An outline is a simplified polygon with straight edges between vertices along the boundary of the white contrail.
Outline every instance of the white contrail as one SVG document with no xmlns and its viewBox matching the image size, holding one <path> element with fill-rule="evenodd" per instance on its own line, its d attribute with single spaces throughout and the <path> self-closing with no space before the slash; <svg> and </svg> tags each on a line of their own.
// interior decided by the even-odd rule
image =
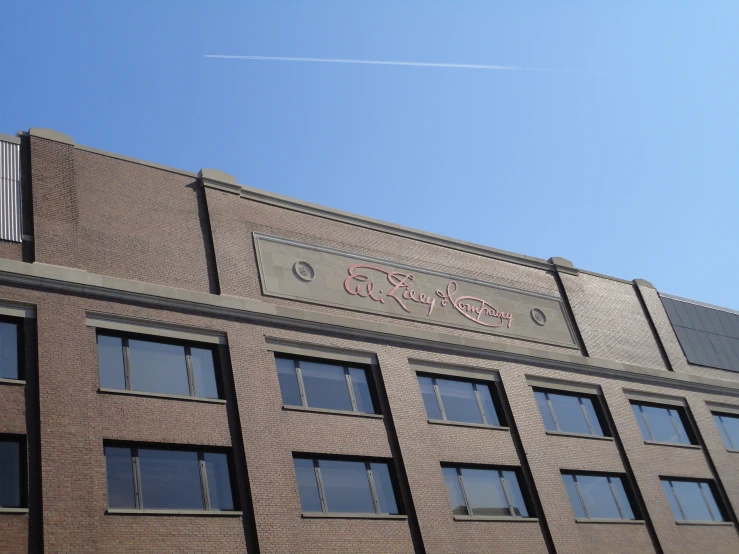
<svg viewBox="0 0 739 554">
<path fill-rule="evenodd" d="M 441 63 L 394 61 L 366 60 L 344 59 L 316 58 L 288 57 L 261 56 L 218 55 L 204 55 L 208 58 L 275 61 L 310 62 L 319 63 L 334 63 L 353 64 L 420 67 L 454 68 L 461 69 L 473 69 L 515 71 L 554 72 L 561 73 L 590 73 L 580 71 L 555 69 L 535 68 L 513 66 L 493 65 Z"/>
</svg>

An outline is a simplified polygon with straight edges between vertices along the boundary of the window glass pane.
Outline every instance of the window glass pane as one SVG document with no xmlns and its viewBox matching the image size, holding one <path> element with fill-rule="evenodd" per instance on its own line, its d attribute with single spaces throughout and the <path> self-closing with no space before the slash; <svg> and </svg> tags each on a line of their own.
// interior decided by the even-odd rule
<svg viewBox="0 0 739 554">
<path fill-rule="evenodd" d="M 726 415 L 720 415 L 723 426 L 724 433 L 729 440 L 732 449 L 739 449 L 739 417 L 735 417 Z"/>
<path fill-rule="evenodd" d="M 632 508 L 625 490 L 622 479 L 618 477 L 611 477 L 610 480 L 618 502 L 623 514 L 623 519 L 631 520 L 635 519 Z"/>
<path fill-rule="evenodd" d="M 442 418 L 441 413 L 434 390 L 431 378 L 422 376 L 419 376 L 418 379 L 428 419 L 434 419 L 441 420 Z"/>
<path fill-rule="evenodd" d="M 0 507 L 7 508 L 17 508 L 21 507 L 21 453 L 20 443 L 16 441 L 0 441 Z"/>
<path fill-rule="evenodd" d="M 0 322 L 0 378 L 15 379 L 19 379 L 18 360 L 18 325 L 5 322 Z"/>
<path fill-rule="evenodd" d="M 594 406 L 592 399 L 587 397 L 582 397 L 582 403 L 587 413 L 588 419 L 590 424 L 592 428 L 592 434 L 600 436 L 605 436 L 603 431 Z"/>
<path fill-rule="evenodd" d="M 379 505 L 380 509 L 380 513 L 395 514 L 399 513 L 390 475 L 388 464 L 384 463 L 371 463 L 370 465 L 372 472 Z"/>
<path fill-rule="evenodd" d="M 494 404 L 489 386 L 482 384 L 478 384 L 477 388 L 486 418 L 489 425 L 500 425 L 500 421 Z"/>
<path fill-rule="evenodd" d="M 642 410 L 646 417 L 651 432 L 652 440 L 663 442 L 680 442 L 680 438 L 676 432 L 671 419 L 668 409 L 654 406 L 643 405 Z"/>
<path fill-rule="evenodd" d="M 322 508 L 318 488 L 313 459 L 295 458 L 294 462 L 299 493 L 301 504 L 301 510 L 304 512 L 321 512 Z"/>
<path fill-rule="evenodd" d="M 352 406 L 347 384 L 344 368 L 340 366 L 312 362 L 300 361 L 300 365 L 308 406 L 318 408 L 352 411 Z"/>
<path fill-rule="evenodd" d="M 682 412 L 671 407 L 668 411 L 673 422 L 678 431 L 679 439 L 682 444 L 691 444 L 690 438 L 688 437 L 686 425 L 684 416 L 682 416 Z"/>
<path fill-rule="evenodd" d="M 465 489 L 470 507 L 472 511 L 472 515 L 495 516 L 510 516 L 506 499 L 497 471 L 491 470 L 480 470 L 463 468 L 461 471 Z"/>
<path fill-rule="evenodd" d="M 100 375 L 100 385 L 103 388 L 120 389 L 126 389 L 125 381 L 122 340 L 122 338 L 102 335 L 98 335 L 97 338 L 99 367 Z"/>
<path fill-rule="evenodd" d="M 129 340 L 129 344 L 131 371 L 131 389 L 140 391 L 182 395 L 189 395 L 189 388 L 184 347 L 175 345 L 136 340 Z"/>
<path fill-rule="evenodd" d="M 468 512 L 459 480 L 456 468 L 447 467 L 443 467 L 442 470 L 448 492 L 450 503 L 452 507 L 452 511 L 454 515 L 469 515 Z"/>
<path fill-rule="evenodd" d="M 549 399 L 553 408 L 559 425 L 560 431 L 585 434 L 591 434 L 585 419 L 578 397 L 553 393 L 548 393 Z"/>
<path fill-rule="evenodd" d="M 482 418 L 478 404 L 475 396 L 473 387 L 471 383 L 437 378 L 436 382 L 440 393 L 447 420 L 453 421 L 482 424 Z"/>
<path fill-rule="evenodd" d="M 148 509 L 204 509 L 200 479 L 198 457 L 196 452 L 157 450 L 151 450 L 139 449 L 139 455 L 143 508 Z"/>
<path fill-rule="evenodd" d="M 674 495 L 669 480 L 662 480 L 663 489 L 670 505 L 674 517 L 676 521 L 684 521 L 683 517 Z"/>
<path fill-rule="evenodd" d="M 234 510 L 230 475 L 226 453 L 204 453 L 204 460 L 206 471 L 208 490 L 211 510 Z"/>
<path fill-rule="evenodd" d="M 368 513 L 375 513 L 366 468 L 364 462 L 356 462 L 325 460 L 320 460 L 319 463 L 326 501 L 329 512 Z"/>
<path fill-rule="evenodd" d="M 109 447 L 105 447 L 107 487 L 108 493 L 108 508 L 136 508 L 135 503 L 133 469 L 131 453 L 130 448 Z"/>
<path fill-rule="evenodd" d="M 349 368 L 349 371 L 352 382 L 354 394 L 358 412 L 365 413 L 375 413 L 366 372 L 364 369 L 356 368 Z"/>
<path fill-rule="evenodd" d="M 710 513 L 701 493 L 698 482 L 678 481 L 672 481 L 673 488 L 684 513 L 686 521 L 712 521 Z"/>
<path fill-rule="evenodd" d="M 708 504 L 713 515 L 713 521 L 724 521 L 725 519 L 714 497 L 713 490 L 708 483 L 702 482 L 700 486 L 704 494 L 705 499 Z"/>
<path fill-rule="evenodd" d="M 548 431 L 557 431 L 556 426 L 553 419 L 547 402 L 545 393 L 540 391 L 535 391 L 535 397 L 541 413 L 545 426 Z"/>
<path fill-rule="evenodd" d="M 590 518 L 622 519 L 621 517 L 607 478 L 603 476 L 577 475 L 576 479 L 577 481 Z"/>
<path fill-rule="evenodd" d="M 520 487 L 517 473 L 513 471 L 502 471 L 510 498 L 513 506 L 515 516 L 528 517 L 528 512 L 526 506 Z"/>
<path fill-rule="evenodd" d="M 301 406 L 302 404 L 295 367 L 295 360 L 284 358 L 276 358 L 277 373 L 282 396 L 282 401 L 284 405 Z"/>
<path fill-rule="evenodd" d="M 573 476 L 569 474 L 563 474 L 562 476 L 568 496 L 576 518 L 585 518 L 586 516 L 583 506 L 576 488 L 575 482 Z"/>
<path fill-rule="evenodd" d="M 652 440 L 648 427 L 646 425 L 642 414 L 640 405 L 632 403 L 632 409 L 642 434 L 642 437 L 646 440 Z"/>
<path fill-rule="evenodd" d="M 721 435 L 723 441 L 727 449 L 733 449 L 733 445 L 725 427 L 722 420 L 722 416 L 714 414 L 713 417 L 715 423 Z"/>
<path fill-rule="evenodd" d="M 191 358 L 193 377 L 195 388 L 195 394 L 197 397 L 210 398 L 219 398 L 216 380 L 213 352 L 213 350 L 191 347 Z"/>
</svg>

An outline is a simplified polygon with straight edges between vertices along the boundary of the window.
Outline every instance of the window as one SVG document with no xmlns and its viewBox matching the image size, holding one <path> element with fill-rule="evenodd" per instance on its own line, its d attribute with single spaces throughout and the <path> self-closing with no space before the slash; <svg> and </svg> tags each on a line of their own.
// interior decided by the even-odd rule
<svg viewBox="0 0 739 554">
<path fill-rule="evenodd" d="M 106 445 L 104 449 L 106 460 L 108 495 L 108 507 L 116 509 L 161 510 L 190 510 L 231 511 L 235 510 L 230 466 L 227 454 L 220 452 L 158 449 L 111 445 Z"/>
<path fill-rule="evenodd" d="M 442 466 L 442 471 L 448 492 L 453 514 L 459 516 L 518 517 L 526 518 L 530 517 L 530 510 L 522 493 L 520 485 L 520 472 L 515 469 L 476 468 L 468 467 Z"/>
<path fill-rule="evenodd" d="M 660 442 L 676 443 L 688 445 L 697 443 L 683 408 L 654 404 L 632 402 L 632 408 L 645 440 Z"/>
<path fill-rule="evenodd" d="M 547 431 L 572 433 L 599 436 L 610 436 L 607 426 L 600 411 L 597 398 L 586 395 L 539 390 L 535 389 L 534 393 Z"/>
<path fill-rule="evenodd" d="M 97 339 L 101 388 L 116 389 L 207 398 L 220 398 L 215 368 L 215 352 L 211 347 L 177 342 L 162 342 L 124 336 L 98 334 Z"/>
<path fill-rule="evenodd" d="M 19 323 L 10 318 L 0 318 L 0 378 L 7 379 L 22 379 L 21 362 L 23 349 L 21 328 Z"/>
<path fill-rule="evenodd" d="M 319 459 L 300 457 L 295 457 L 294 462 L 302 512 L 307 513 L 326 513 L 383 514 L 396 515 L 401 513 L 396 495 L 397 485 L 387 462 L 331 459 Z"/>
<path fill-rule="evenodd" d="M 563 473 L 562 476 L 568 496 L 576 518 L 591 519 L 638 520 L 633 508 L 634 503 L 624 486 L 622 477 L 615 475 L 606 475 Z"/>
<path fill-rule="evenodd" d="M 19 437 L 12 437 L 0 435 L 0 508 L 21 508 L 26 506 L 26 493 L 24 485 L 26 481 L 25 470 L 25 463 L 24 440 Z"/>
<path fill-rule="evenodd" d="M 420 375 L 418 379 L 428 418 L 432 420 L 438 420 L 498 426 L 505 425 L 501 416 L 502 412 L 497 395 L 492 394 L 490 384 L 484 383 Z"/>
<path fill-rule="evenodd" d="M 372 414 L 376 413 L 376 402 L 367 369 L 360 367 L 320 361 L 276 356 L 277 371 L 284 405 Z"/>
<path fill-rule="evenodd" d="M 689 522 L 720 522 L 727 521 L 726 512 L 717 504 L 714 484 L 708 481 L 686 480 L 682 479 L 662 478 L 661 481 L 666 495 L 676 521 Z"/>
<path fill-rule="evenodd" d="M 735 415 L 722 414 L 714 413 L 713 416 L 727 449 L 732 450 L 739 450 L 739 416 Z"/>
</svg>

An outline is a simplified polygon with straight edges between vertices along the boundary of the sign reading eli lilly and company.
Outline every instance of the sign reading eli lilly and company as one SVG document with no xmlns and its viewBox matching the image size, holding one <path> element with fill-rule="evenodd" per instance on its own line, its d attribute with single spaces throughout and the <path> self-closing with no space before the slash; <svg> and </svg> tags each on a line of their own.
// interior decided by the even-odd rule
<svg viewBox="0 0 739 554">
<path fill-rule="evenodd" d="M 337 250 L 255 233 L 254 237 L 263 295 L 272 296 L 432 324 L 568 347 L 578 347 L 561 298 L 526 291 L 383 260 L 375 259 Z"/>
</svg>

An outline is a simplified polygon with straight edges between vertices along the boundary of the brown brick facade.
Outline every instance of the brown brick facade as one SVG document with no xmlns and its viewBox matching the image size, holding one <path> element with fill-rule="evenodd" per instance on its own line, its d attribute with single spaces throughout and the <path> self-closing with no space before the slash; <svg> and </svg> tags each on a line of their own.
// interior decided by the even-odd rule
<svg viewBox="0 0 739 554">
<path fill-rule="evenodd" d="M 0 510 L 0 551 L 11 553 L 147 553 L 158 552 L 365 553 L 647 553 L 737 552 L 739 547 L 735 514 L 739 507 L 739 453 L 727 451 L 706 402 L 739 406 L 737 374 L 687 364 L 654 289 L 584 272 L 560 272 L 542 262 L 518 261 L 341 218 L 235 194 L 228 187 L 208 188 L 195 175 L 105 154 L 33 134 L 23 143 L 30 151 L 33 205 L 34 263 L 1 264 L 22 259 L 19 245 L 0 243 L 0 305 L 35 307 L 25 321 L 25 383 L 0 382 L 0 434 L 25 436 L 28 455 L 28 514 Z M 559 298 L 561 281 L 585 351 L 476 332 L 262 295 L 253 240 L 253 231 Z M 94 326 L 87 324 L 90 313 L 170 329 L 220 333 L 228 344 L 218 348 L 225 402 L 101 392 Z M 104 443 L 111 442 L 227 449 L 234 460 L 238 514 L 108 514 Z M 294 453 L 388 460 L 396 474 L 406 518 L 303 518 L 293 462 Z M 371 358 L 382 418 L 284 409 L 274 359 L 275 343 L 317 350 L 322 358 L 357 353 Z M 519 467 L 536 516 L 533 520 L 461 520 L 453 518 L 440 464 Z M 496 381 L 509 429 L 429 423 L 416 376 L 421 367 Z M 598 393 L 612 437 L 596 439 L 547 433 L 532 390 L 531 379 L 593 387 Z M 561 476 L 561 470 L 620 473 L 637 486 L 636 507 L 645 517 L 639 522 L 576 522 Z M 695 448 L 645 443 L 626 394 L 635 393 L 684 400 L 700 442 Z M 728 500 L 728 525 L 676 525 L 660 482 L 661 475 L 714 480 Z M 71 284 L 79 276 L 82 269 L 89 285 Z M 18 276 L 43 271 L 46 278 Z"/>
</svg>

